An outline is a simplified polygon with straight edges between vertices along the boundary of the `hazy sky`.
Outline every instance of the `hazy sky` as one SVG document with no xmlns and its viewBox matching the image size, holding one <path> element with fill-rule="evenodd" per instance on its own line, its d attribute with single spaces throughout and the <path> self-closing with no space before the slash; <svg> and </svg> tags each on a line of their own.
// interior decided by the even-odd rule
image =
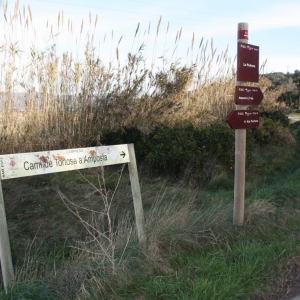
<svg viewBox="0 0 300 300">
<path fill-rule="evenodd" d="M 265 72 L 293 72 L 300 67 L 300 0 L 265 0 L 241 1 L 229 0 L 225 1 L 177 0 L 114 0 L 104 1 L 87 0 L 83 1 L 75 0 L 21 0 L 19 7 L 21 11 L 29 5 L 33 16 L 33 26 L 36 31 L 35 43 L 42 48 L 49 40 L 50 24 L 53 24 L 53 35 L 57 34 L 55 42 L 60 43 L 62 50 L 74 51 L 78 54 L 83 51 L 87 32 L 95 33 L 94 44 L 99 46 L 99 55 L 103 61 L 114 60 L 118 46 L 120 59 L 124 60 L 127 53 L 131 51 L 136 52 L 141 45 L 145 42 L 144 55 L 151 57 L 171 57 L 174 53 L 176 35 L 181 31 L 180 43 L 176 51 L 177 56 L 185 60 L 194 34 L 194 48 L 197 48 L 202 38 L 209 41 L 209 49 L 213 38 L 213 46 L 220 53 L 229 47 L 228 54 L 233 60 L 236 54 L 237 26 L 238 22 L 247 22 L 249 26 L 249 43 L 260 47 L 260 63 L 267 61 Z M 10 0 L 8 4 L 9 9 L 6 17 L 13 14 L 14 2 Z M 20 33 L 30 43 L 34 36 L 23 34 L 19 28 Z M 60 23 L 63 15 L 64 26 L 58 27 L 58 16 L 60 12 Z M 156 41 L 157 27 L 160 17 L 162 17 L 157 40 Z M 70 34 L 70 25 L 72 20 L 73 33 Z M 139 28 L 136 38 L 134 38 L 137 27 L 140 22 Z M 93 28 L 98 14 L 97 27 Z M 80 37 L 82 21 L 83 20 L 83 30 Z M 73 44 L 77 38 L 77 45 Z"/>
</svg>

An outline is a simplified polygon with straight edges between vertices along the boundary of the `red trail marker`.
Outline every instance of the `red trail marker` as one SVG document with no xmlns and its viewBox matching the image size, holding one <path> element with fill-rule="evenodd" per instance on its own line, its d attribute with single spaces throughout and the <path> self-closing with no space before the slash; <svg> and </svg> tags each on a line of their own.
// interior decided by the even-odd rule
<svg viewBox="0 0 300 300">
<path fill-rule="evenodd" d="M 244 86 L 236 86 L 235 89 L 235 97 L 234 99 L 236 104 L 241 105 L 259 105 L 263 99 L 263 94 L 260 89 L 261 88 L 256 87 Z"/>
<path fill-rule="evenodd" d="M 257 46 L 252 45 L 244 43 L 238 42 L 237 61 L 237 81 L 239 81 L 258 82 L 259 78 L 259 47 Z"/>
<path fill-rule="evenodd" d="M 255 128 L 259 126 L 259 111 L 257 110 L 232 110 L 230 114 L 227 117 L 226 121 L 231 128 L 234 129 L 242 129 Z"/>
</svg>

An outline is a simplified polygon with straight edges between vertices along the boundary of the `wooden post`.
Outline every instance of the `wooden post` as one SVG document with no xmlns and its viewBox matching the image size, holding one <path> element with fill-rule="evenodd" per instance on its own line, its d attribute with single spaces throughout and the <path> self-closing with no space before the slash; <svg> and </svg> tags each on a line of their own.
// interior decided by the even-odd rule
<svg viewBox="0 0 300 300">
<path fill-rule="evenodd" d="M 233 224 L 239 226 L 243 225 L 244 221 L 244 210 L 245 188 L 245 171 L 246 149 L 246 129 L 239 129 L 235 131 L 235 172 L 234 195 L 234 209 Z M 238 42 L 248 43 L 248 23 L 238 23 Z M 246 105 L 236 105 L 236 110 L 241 110 L 246 109 Z M 241 86 L 246 85 L 245 82 L 237 81 L 237 85 Z"/>
<path fill-rule="evenodd" d="M 6 218 L 4 201 L 3 197 L 1 179 L 0 182 L 0 255 L 2 274 L 4 286 L 6 292 L 8 287 L 13 287 L 13 286 L 15 282 L 11 253 L 9 239 L 7 224 Z"/>
<path fill-rule="evenodd" d="M 139 240 L 141 243 L 145 241 L 144 224 L 144 215 L 142 203 L 140 187 L 137 168 L 135 153 L 133 144 L 128 144 L 128 148 L 130 160 L 130 162 L 128 163 L 130 179 L 134 205 L 135 214 L 138 236 Z"/>
</svg>

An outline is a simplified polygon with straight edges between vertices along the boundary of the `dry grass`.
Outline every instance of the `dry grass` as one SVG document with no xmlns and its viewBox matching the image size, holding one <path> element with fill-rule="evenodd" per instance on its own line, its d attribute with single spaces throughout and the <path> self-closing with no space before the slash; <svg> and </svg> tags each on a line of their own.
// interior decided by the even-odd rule
<svg viewBox="0 0 300 300">
<path fill-rule="evenodd" d="M 108 213 L 105 202 L 109 201 L 104 188 L 96 188 L 104 202 L 104 210 L 92 213 L 86 221 L 81 218 L 75 206 L 64 197 L 64 201 L 75 215 L 80 218 L 87 234 L 87 238 L 76 243 L 73 259 L 58 272 L 56 280 L 58 285 L 72 284 L 78 299 L 96 299 L 105 295 L 117 296 L 117 290 L 125 286 L 129 286 L 135 282 L 137 274 L 152 275 L 154 270 L 173 275 L 174 271 L 168 259 L 184 250 L 190 251 L 195 250 L 199 252 L 210 247 L 216 247 L 221 253 L 227 249 L 231 253 L 230 243 L 231 235 L 238 234 L 231 225 L 232 213 L 232 205 L 221 203 L 204 208 L 196 205 L 195 196 L 190 195 L 185 199 L 180 193 L 180 187 L 167 188 L 162 185 L 160 190 L 155 197 L 151 196 L 152 206 L 145 214 L 145 227 L 147 238 L 143 245 L 138 245 L 132 218 L 125 212 L 117 218 L 112 210 Z M 257 225 L 260 231 L 268 231 L 268 215 L 274 213 L 274 206 L 267 201 L 257 201 L 247 207 L 246 214 L 246 222 L 248 226 Z M 111 223 L 107 214 L 111 214 Z"/>
<path fill-rule="evenodd" d="M 256 201 L 248 206 L 245 213 L 246 214 L 246 218 L 245 223 L 250 223 L 256 218 L 262 215 L 269 213 L 274 213 L 275 209 L 274 204 L 266 200 L 256 200 Z"/>
<path fill-rule="evenodd" d="M 287 231 L 291 210 L 287 211 L 285 217 L 280 211 L 280 220 L 273 221 L 278 217 L 278 208 L 267 200 L 252 201 L 246 206 L 244 228 L 232 227 L 232 204 L 222 192 L 214 195 L 200 193 L 183 187 L 159 183 L 144 186 L 143 201 L 145 205 L 145 220 L 146 240 L 143 245 L 139 245 L 135 228 L 132 200 L 128 195 L 128 177 L 120 182 L 121 171 L 112 170 L 118 179 L 103 175 L 104 169 L 98 168 L 86 173 L 78 183 L 78 173 L 70 185 L 70 177 L 65 178 L 66 184 L 59 185 L 64 192 L 58 191 L 69 212 L 60 216 L 69 224 L 59 228 L 64 233 L 66 228 L 75 227 L 77 232 L 68 235 L 67 249 L 72 245 L 72 251 L 66 250 L 68 257 L 62 257 L 53 253 L 46 257 L 35 248 L 39 238 L 33 240 L 27 249 L 24 262 L 16 271 L 18 282 L 34 286 L 41 282 L 60 299 L 96 299 L 103 298 L 116 299 L 126 290 L 129 294 L 132 286 L 143 294 L 143 288 L 138 287 L 139 281 L 147 283 L 147 277 L 151 278 L 158 273 L 174 279 L 179 272 L 170 258 L 182 257 L 183 261 L 190 254 L 196 253 L 208 259 L 205 263 L 210 259 L 220 255 L 229 260 L 243 252 L 242 245 L 247 245 L 245 250 L 249 255 L 250 264 L 253 262 L 247 246 L 257 243 L 257 247 L 264 244 L 273 251 L 278 251 L 277 246 L 273 247 L 271 240 L 276 239 L 276 233 L 271 234 L 275 226 Z M 42 193 L 49 193 L 49 185 Z M 74 217 L 81 223 L 80 230 Z M 81 194 L 73 198 L 74 191 Z M 49 217 L 45 222 L 53 223 Z M 17 230 L 13 228 L 12 232 L 16 234 Z M 183 280 L 181 276 L 176 282 Z M 60 223 L 55 220 L 55 226 Z M 254 256 L 259 254 L 254 250 Z M 55 187 L 58 182 L 53 181 Z M 75 188 L 74 182 L 79 184 Z M 117 192 L 113 187 L 119 188 Z M 59 209 L 52 211 L 58 213 Z"/>
<path fill-rule="evenodd" d="M 157 61 L 158 54 L 155 46 L 152 52 L 152 57 L 148 57 L 149 53 L 146 43 L 151 38 L 150 25 L 141 42 L 139 23 L 136 29 L 132 49 L 123 64 L 120 60 L 119 46 L 122 41 L 122 37 L 118 40 L 114 51 L 112 46 L 111 60 L 106 66 L 97 54 L 102 52 L 95 45 L 93 33 L 98 23 L 98 18 L 90 16 L 90 29 L 84 41 L 83 30 L 86 26 L 83 21 L 78 34 L 74 33 L 72 21 L 65 22 L 63 12 L 59 12 L 57 27 L 48 25 L 48 37 L 44 37 L 45 45 L 41 48 L 28 38 L 35 35 L 34 20 L 30 7 L 20 10 L 18 2 L 13 9 L 7 2 L 5 6 L 5 18 L 1 49 L 1 74 L 0 78 L 1 116 L 2 129 L 0 134 L 1 146 L 0 153 L 8 153 L 74 147 L 101 143 L 101 132 L 127 127 L 136 127 L 145 132 L 151 131 L 157 124 L 166 123 L 176 126 L 189 122 L 199 126 L 206 126 L 210 123 L 225 120 L 227 114 L 234 107 L 233 96 L 235 81 L 235 62 L 228 57 L 227 50 L 217 55 L 217 50 L 211 42 L 201 40 L 199 46 L 195 46 L 195 35 L 191 40 L 191 44 L 188 48 L 185 65 L 180 63 L 176 57 L 176 50 L 181 37 L 182 29 L 177 32 L 173 54 L 169 57 L 163 56 L 163 64 Z M 59 50 L 60 32 L 66 26 L 68 38 L 86 45 L 84 53 L 65 52 L 61 54 Z M 260 84 L 266 97 L 261 108 L 268 109 L 277 105 L 276 100 L 282 90 L 268 91 L 270 84 L 265 78 L 261 78 Z M 161 34 L 161 18 L 155 31 L 155 41 Z M 137 43 L 141 45 L 136 51 L 133 50 Z M 115 44 L 112 32 L 111 45 Z M 168 27 L 165 34 L 165 40 L 168 34 Z"/>
</svg>

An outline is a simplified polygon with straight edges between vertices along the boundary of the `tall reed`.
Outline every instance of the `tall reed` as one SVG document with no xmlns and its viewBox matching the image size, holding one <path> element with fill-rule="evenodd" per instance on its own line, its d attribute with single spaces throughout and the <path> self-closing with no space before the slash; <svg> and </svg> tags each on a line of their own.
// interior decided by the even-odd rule
<svg viewBox="0 0 300 300">
<path fill-rule="evenodd" d="M 107 35 L 100 46 L 96 48 L 95 31 L 98 25 L 98 17 L 90 14 L 88 26 L 82 21 L 78 35 L 74 30 L 73 21 L 64 22 L 64 11 L 58 13 L 57 24 L 47 25 L 48 36 L 44 36 L 45 45 L 40 46 L 37 41 L 32 12 L 29 6 L 21 9 L 18 1 L 11 10 L 7 1 L 4 7 L 4 33 L 1 48 L 1 75 L 0 79 L 1 113 L 0 153 L 24 152 L 101 144 L 101 133 L 127 127 L 136 127 L 145 132 L 149 132 L 157 125 L 162 123 L 179 126 L 188 122 L 203 127 L 215 122 L 224 122 L 227 114 L 234 107 L 233 98 L 235 82 L 235 60 L 228 58 L 228 48 L 219 55 L 212 41 L 208 42 L 202 39 L 197 48 L 194 33 L 183 64 L 176 56 L 183 29 L 178 30 L 175 40 L 173 53 L 168 56 L 165 52 L 158 60 L 158 40 L 162 31 L 162 17 L 154 31 L 154 48 L 151 55 L 146 43 L 153 38 L 150 23 L 141 43 L 140 24 L 136 27 L 131 52 L 127 54 L 124 63 L 120 58 L 121 54 L 119 50 L 122 36 L 115 43 L 112 31 L 111 40 L 111 60 L 105 63 L 100 56 Z M 277 105 L 276 100 L 282 90 L 268 91 L 270 84 L 263 78 L 265 108 Z M 60 45 L 65 27 L 67 27 L 66 39 L 76 45 L 79 52 L 85 44 L 84 53 L 77 53 L 71 50 L 61 52 Z M 169 23 L 163 40 L 168 39 Z M 85 26 L 89 28 L 84 41 Z"/>
</svg>

